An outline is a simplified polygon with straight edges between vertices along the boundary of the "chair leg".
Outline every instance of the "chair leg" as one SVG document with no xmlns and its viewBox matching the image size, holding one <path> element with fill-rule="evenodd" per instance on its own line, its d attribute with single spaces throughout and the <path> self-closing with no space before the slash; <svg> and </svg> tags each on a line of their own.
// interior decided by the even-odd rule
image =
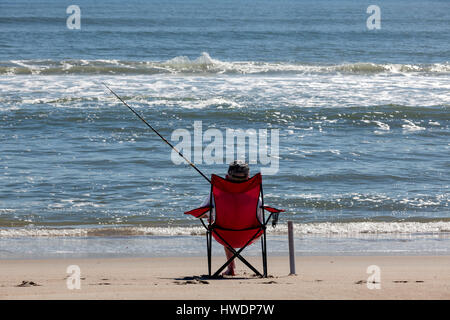
<svg viewBox="0 0 450 320">
<path fill-rule="evenodd" d="M 263 235 L 261 239 L 262 243 L 262 250 L 263 268 L 263 277 L 266 278 L 267 278 L 267 247 L 266 238 L 266 234 L 265 229 Z"/>
<path fill-rule="evenodd" d="M 206 234 L 207 240 L 207 245 L 208 263 L 208 276 L 211 277 L 211 260 L 212 250 L 211 245 L 212 247 L 211 238 L 211 232 L 209 231 L 208 230 Z"/>
<path fill-rule="evenodd" d="M 227 246 L 229 250 L 233 253 L 233 257 L 232 257 L 218 270 L 216 272 L 213 276 L 214 277 L 218 276 L 223 269 L 235 258 L 237 257 L 238 258 L 258 276 L 263 277 L 248 261 L 243 258 L 240 254 L 251 242 L 257 235 L 260 231 L 259 229 L 248 241 L 244 246 L 237 251 L 227 243 L 225 239 L 222 238 L 216 231 L 216 234 Z M 213 232 L 215 231 L 210 231 Z"/>
<path fill-rule="evenodd" d="M 214 277 L 215 277 L 219 276 L 220 272 L 224 270 L 236 257 L 238 258 L 258 276 L 263 277 L 260 272 L 251 265 L 247 260 L 243 258 L 240 254 L 243 250 L 246 247 L 244 247 L 237 251 L 230 247 L 228 247 L 229 249 L 233 254 L 233 256 L 220 268 L 219 268 L 213 276 Z"/>
<path fill-rule="evenodd" d="M 261 238 L 261 248 L 262 258 L 263 270 L 263 274 L 265 274 L 265 262 L 264 247 L 264 238 L 263 240 L 264 234 Z"/>
</svg>

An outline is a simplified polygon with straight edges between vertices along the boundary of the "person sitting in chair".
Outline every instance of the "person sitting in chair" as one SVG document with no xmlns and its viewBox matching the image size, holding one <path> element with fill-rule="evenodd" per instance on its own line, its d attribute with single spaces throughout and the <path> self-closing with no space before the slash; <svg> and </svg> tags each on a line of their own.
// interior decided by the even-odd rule
<svg viewBox="0 0 450 320">
<path fill-rule="evenodd" d="M 243 161 L 237 160 L 229 164 L 228 172 L 225 178 L 227 180 L 237 183 L 243 182 L 248 180 L 250 171 L 248 164 Z M 233 260 L 228 266 L 226 271 L 222 274 L 227 275 L 235 276 L 235 263 Z M 257 216 L 259 221 L 263 224 L 263 210 L 261 207 L 261 199 L 259 199 L 257 211 Z M 227 262 L 234 255 L 228 248 L 224 246 Z M 210 206 L 210 195 L 202 202 L 202 207 Z M 210 218 L 209 211 L 198 218 Z M 214 205 L 213 203 L 212 214 L 212 222 L 215 218 L 215 212 Z"/>
</svg>

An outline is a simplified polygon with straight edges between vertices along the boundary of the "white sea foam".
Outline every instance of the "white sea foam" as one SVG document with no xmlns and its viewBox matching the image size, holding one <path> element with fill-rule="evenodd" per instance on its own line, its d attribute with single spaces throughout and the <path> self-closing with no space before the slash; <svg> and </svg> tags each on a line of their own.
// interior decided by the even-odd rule
<svg viewBox="0 0 450 320">
<path fill-rule="evenodd" d="M 209 99 L 196 101 L 185 102 L 183 103 L 183 107 L 187 109 L 202 109 L 214 106 L 218 108 L 218 109 L 227 108 L 242 108 L 243 106 L 229 99 L 221 98 L 213 98 Z"/>
<path fill-rule="evenodd" d="M 388 131 L 390 130 L 390 126 L 388 124 L 378 121 L 373 121 L 381 130 Z"/>
<path fill-rule="evenodd" d="M 425 130 L 426 128 L 420 126 L 416 124 L 409 120 L 405 119 L 404 118 L 404 122 L 406 122 L 406 124 L 402 125 L 403 130 L 405 131 L 412 132 Z"/>
<path fill-rule="evenodd" d="M 446 233 L 450 232 L 450 222 L 440 221 L 434 222 L 358 222 L 336 223 L 327 222 L 319 223 L 294 223 L 294 232 L 296 236 L 307 235 L 328 235 L 347 236 L 352 235 L 356 236 L 364 234 L 415 234 Z M 119 226 L 110 227 L 106 226 L 97 228 L 40 228 L 36 227 L 16 228 L 6 228 L 0 229 L 0 238 L 35 237 L 84 237 L 88 236 L 93 237 L 130 236 L 175 236 L 204 235 L 206 230 L 202 227 L 193 226 L 187 227 L 141 227 Z M 266 230 L 271 234 L 287 234 L 287 226 L 283 223 L 274 228 L 270 227 Z"/>
<path fill-rule="evenodd" d="M 87 236 L 88 232 L 88 229 L 58 229 L 24 228 L 11 228 L 7 229 L 0 229 L 0 238 L 6 238 L 29 237 L 62 237 L 83 236 Z"/>
<path fill-rule="evenodd" d="M 332 223 L 328 222 L 324 223 L 294 224 L 294 231 L 296 235 L 313 234 L 325 235 L 328 234 L 342 235 L 373 234 L 405 233 L 411 234 L 418 233 L 433 233 L 450 232 L 450 222 L 368 222 L 333 223 Z M 286 226 L 280 226 L 281 230 Z"/>
<path fill-rule="evenodd" d="M 213 107 L 218 108 L 243 108 L 261 105 L 272 105 L 277 108 L 302 107 L 311 108 L 325 105 L 330 108 L 378 106 L 395 104 L 400 106 L 419 107 L 450 105 L 450 99 L 448 93 L 450 89 L 450 77 L 424 77 L 417 75 L 402 79 L 385 76 L 371 76 L 328 74 L 318 75 L 285 75 L 281 77 L 269 76 L 242 76 L 192 77 L 173 75 L 162 77 L 150 77 L 143 75 L 131 75 L 124 77 L 113 75 L 81 75 L 68 77 L 63 75 L 38 75 L 34 76 L 18 75 L 11 77 L 0 77 L 0 91 L 4 94 L 0 98 L 0 112 L 27 108 L 31 105 L 45 104 L 57 108 L 91 108 L 96 109 L 117 107 L 117 99 L 102 86 L 101 82 L 110 83 L 119 95 L 129 94 L 127 101 L 137 108 L 155 107 L 197 109 Z M 388 123 L 380 118 L 375 123 L 377 133 L 389 134 Z M 422 124 L 404 122 L 403 130 L 408 133 L 423 128 Z M 322 130 L 329 119 L 324 119 L 309 130 Z M 277 121 L 289 123 L 290 119 L 279 116 Z M 374 120 L 365 119 L 369 124 Z M 308 128 L 298 128 L 303 132 Z M 432 95 L 424 94 L 433 91 Z"/>
<path fill-rule="evenodd" d="M 122 61 L 114 59 L 80 60 L 20 60 L 0 61 L 0 74 L 32 74 L 36 75 L 43 74 L 49 75 L 64 74 L 142 74 L 175 73 L 209 73 L 222 74 L 226 73 L 237 74 L 267 74 L 332 73 L 355 74 L 384 74 L 405 75 L 413 73 L 428 74 L 450 74 L 450 63 L 418 64 L 381 64 L 360 62 L 356 63 L 334 64 L 313 64 L 298 62 L 224 61 L 212 58 L 206 51 L 199 56 L 192 59 L 186 56 L 177 56 L 165 61 Z"/>
</svg>

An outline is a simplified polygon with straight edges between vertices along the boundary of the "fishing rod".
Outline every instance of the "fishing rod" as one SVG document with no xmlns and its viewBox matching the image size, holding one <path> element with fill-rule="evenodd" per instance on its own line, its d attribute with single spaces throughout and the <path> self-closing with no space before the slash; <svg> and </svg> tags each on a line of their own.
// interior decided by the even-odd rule
<svg viewBox="0 0 450 320">
<path fill-rule="evenodd" d="M 119 96 L 108 86 L 104 83 L 101 83 L 115 96 L 127 107 L 141 120 L 154 132 L 166 143 L 176 152 L 193 168 L 199 173 L 211 184 L 211 180 L 204 174 L 188 159 L 176 148 L 168 141 L 157 131 L 142 117 L 132 108 Z"/>
</svg>

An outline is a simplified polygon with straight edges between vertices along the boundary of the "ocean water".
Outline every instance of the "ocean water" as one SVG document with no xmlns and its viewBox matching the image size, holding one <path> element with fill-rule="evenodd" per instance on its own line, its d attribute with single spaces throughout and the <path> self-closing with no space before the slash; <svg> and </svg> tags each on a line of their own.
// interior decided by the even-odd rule
<svg viewBox="0 0 450 320">
<path fill-rule="evenodd" d="M 0 258 L 110 254 L 119 255 L 204 254 L 201 224 L 182 213 L 199 205 L 209 192 L 208 182 L 186 164 L 179 164 L 169 148 L 102 85 L 106 83 L 173 144 L 178 144 L 177 131 L 190 134 L 190 147 L 183 150 L 205 175 L 225 175 L 227 164 L 225 142 L 215 164 L 207 161 L 208 132 L 215 130 L 225 137 L 228 129 L 268 133 L 268 153 L 264 164 L 260 155 L 251 166 L 251 173 L 275 169 L 263 177 L 265 203 L 287 210 L 276 229 L 269 228 L 271 253 L 286 252 L 286 220 L 294 221 L 298 252 L 307 254 L 330 253 L 425 253 L 448 254 L 450 250 L 450 138 L 450 1 L 358 1 L 354 0 L 256 1 L 76 1 L 0 1 Z M 66 8 L 75 3 L 81 9 L 80 29 L 68 29 Z M 381 9 L 380 29 L 369 30 L 367 8 L 374 3 Z M 194 139 L 199 128 L 203 141 Z M 250 159 L 251 148 L 247 147 L 245 156 Z M 278 144 L 269 138 L 278 136 Z"/>
</svg>

